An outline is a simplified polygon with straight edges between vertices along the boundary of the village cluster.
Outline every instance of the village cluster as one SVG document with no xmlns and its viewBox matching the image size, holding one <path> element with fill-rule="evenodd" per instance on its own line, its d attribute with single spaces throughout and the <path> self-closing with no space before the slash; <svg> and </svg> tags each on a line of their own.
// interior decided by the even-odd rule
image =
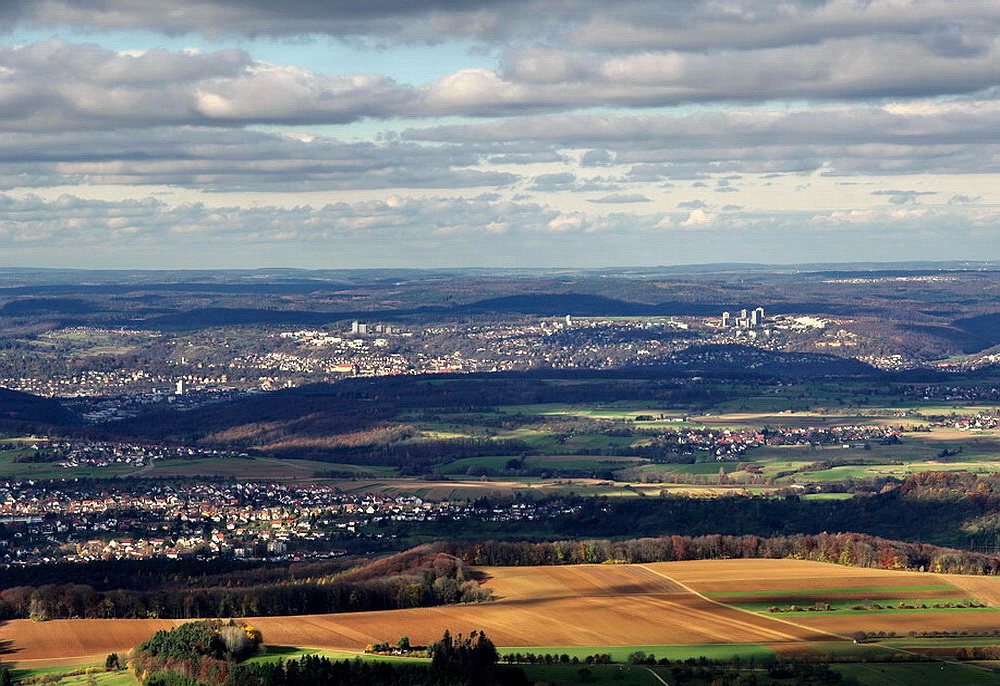
<svg viewBox="0 0 1000 686">
<path fill-rule="evenodd" d="M 323 483 L 300 484 L 228 482 L 182 484 L 129 481 L 113 485 L 76 480 L 62 482 L 0 481 L 0 566 L 41 564 L 62 561 L 88 562 L 98 560 L 197 557 L 225 557 L 280 560 L 310 560 L 342 555 L 347 541 L 382 538 L 394 523 L 471 520 L 502 522 L 528 521 L 572 513 L 573 508 L 527 503 L 490 504 L 460 501 L 426 501 L 418 497 L 347 493 Z"/>
</svg>

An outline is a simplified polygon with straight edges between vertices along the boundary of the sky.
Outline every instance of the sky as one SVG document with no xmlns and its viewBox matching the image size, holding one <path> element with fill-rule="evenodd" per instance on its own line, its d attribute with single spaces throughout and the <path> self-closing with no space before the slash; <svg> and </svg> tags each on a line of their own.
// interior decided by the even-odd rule
<svg viewBox="0 0 1000 686">
<path fill-rule="evenodd" d="M 147 268 L 609 267 L 732 262 L 771 263 L 1000 259 L 1000 5 L 996 0 L 392 0 L 4 0 L 0 5 L 0 267 Z"/>
</svg>

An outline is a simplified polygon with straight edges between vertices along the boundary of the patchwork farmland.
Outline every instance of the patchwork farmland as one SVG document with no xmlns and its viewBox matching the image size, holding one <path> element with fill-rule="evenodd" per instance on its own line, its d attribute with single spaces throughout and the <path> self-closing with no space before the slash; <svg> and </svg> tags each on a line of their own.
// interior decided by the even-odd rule
<svg viewBox="0 0 1000 686">
<path fill-rule="evenodd" d="M 463 632 L 481 628 L 500 646 L 692 646 L 692 655 L 705 646 L 760 645 L 782 652 L 812 652 L 844 643 L 854 631 L 893 631 L 901 637 L 912 631 L 993 632 L 999 615 L 983 607 L 891 614 L 876 611 L 852 613 L 813 611 L 773 614 L 753 606 L 757 603 L 839 601 L 858 596 L 888 602 L 973 598 L 985 605 L 1000 592 L 1000 580 L 854 568 L 799 560 L 713 560 L 632 565 L 596 565 L 483 568 L 496 600 L 489 603 L 348 614 L 253 618 L 247 621 L 260 628 L 269 644 L 358 651 L 368 644 L 408 635 L 415 644 L 433 641 L 446 629 Z M 160 629 L 180 624 L 182 620 L 63 620 L 44 622 L 13 620 L 0 625 L 0 640 L 9 645 L 8 659 L 28 666 L 98 659 L 111 651 L 124 652 Z"/>
</svg>

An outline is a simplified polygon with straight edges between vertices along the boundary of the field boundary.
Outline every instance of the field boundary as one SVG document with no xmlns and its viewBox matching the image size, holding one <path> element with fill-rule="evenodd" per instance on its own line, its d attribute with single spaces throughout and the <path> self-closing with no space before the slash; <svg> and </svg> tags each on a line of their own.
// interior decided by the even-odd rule
<svg viewBox="0 0 1000 686">
<path fill-rule="evenodd" d="M 637 565 L 652 573 L 672 581 L 691 593 L 710 603 L 723 607 L 730 608 L 761 618 L 767 618 L 799 628 L 834 637 L 846 641 L 853 641 L 853 638 L 832 632 L 828 630 L 811 627 L 781 618 L 767 616 L 732 605 L 728 605 L 707 597 L 678 580 L 645 565 L 646 564 Z M 919 653 L 900 647 L 890 645 L 872 644 L 872 646 L 886 650 L 902 653 L 913 656 L 924 657 Z M 941 662 L 968 667 L 981 671 L 993 672 L 987 668 L 962 662 L 950 660 L 941 660 Z"/>
<path fill-rule="evenodd" d="M 756 619 L 772 619 L 777 622 L 816 633 L 823 634 L 830 636 L 839 640 L 849 641 L 853 640 L 846 636 L 822 629 L 817 629 L 781 618 L 765 616 L 755 612 L 720 602 L 706 596 L 680 581 L 663 573 L 651 568 L 644 564 L 638 566 L 656 575 L 669 580 L 677 584 L 690 593 L 708 602 L 720 607 L 733 609 L 752 616 Z"/>
</svg>

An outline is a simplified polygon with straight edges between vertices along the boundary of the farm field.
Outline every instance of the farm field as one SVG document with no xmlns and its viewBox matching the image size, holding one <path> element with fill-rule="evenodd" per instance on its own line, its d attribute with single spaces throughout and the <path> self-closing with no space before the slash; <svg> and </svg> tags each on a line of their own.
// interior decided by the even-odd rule
<svg viewBox="0 0 1000 686">
<path fill-rule="evenodd" d="M 598 471 L 607 471 L 645 463 L 649 461 L 639 458 L 619 456 L 606 456 L 596 457 L 584 455 L 534 455 L 521 459 L 522 468 L 541 469 L 549 468 Z M 484 469 L 501 471 L 512 458 L 511 456 L 485 456 L 459 459 L 445 465 L 440 469 L 443 474 L 466 474 L 475 469 Z"/>
<path fill-rule="evenodd" d="M 656 563 L 645 566 L 668 575 L 692 590 L 718 602 L 790 621 L 821 631 L 847 636 L 859 631 L 876 632 L 904 636 L 911 632 L 946 632 L 993 633 L 1000 625 L 994 608 L 930 608 L 908 611 L 844 611 L 841 606 L 845 601 L 866 602 L 898 607 L 900 601 L 910 606 L 949 602 L 964 602 L 968 597 L 990 606 L 1000 595 L 1000 579 L 993 577 L 969 577 L 847 567 L 832 564 L 792 560 L 720 560 L 684 562 Z M 835 607 L 833 612 L 815 611 L 770 613 L 767 608 L 774 606 L 786 609 L 791 605 L 804 607 L 827 602 Z"/>
<path fill-rule="evenodd" d="M 64 468 L 57 464 L 40 462 L 36 463 L 15 461 L 20 457 L 33 451 L 29 449 L 19 450 L 0 451 L 0 477 L 5 478 L 25 479 L 40 478 L 65 478 L 71 476 L 87 477 L 110 476 L 121 476 L 135 471 L 136 467 L 129 465 L 118 465 L 106 467 L 78 467 L 70 469 Z"/>
<path fill-rule="evenodd" d="M 416 644 L 436 640 L 446 628 L 455 631 L 485 630 L 498 645 L 575 646 L 713 644 L 743 643 L 758 644 L 793 644 L 831 640 L 828 634 L 720 605 L 691 594 L 665 575 L 637 565 L 587 565 L 552 567 L 483 568 L 498 599 L 492 603 L 351 614 L 253 618 L 251 622 L 262 630 L 268 643 L 309 647 L 358 649 L 367 644 L 408 635 Z M 64 659 L 123 651 L 145 639 L 156 630 L 178 624 L 172 620 L 59 620 L 41 623 L 15 619 L 0 626 L 0 641 L 10 641 L 12 661 Z"/>
<path fill-rule="evenodd" d="M 907 634 L 912 631 L 945 631 L 994 632 L 996 613 L 974 612 L 848 616 L 819 612 L 772 616 L 738 606 L 761 596 L 841 596 L 857 592 L 874 598 L 933 594 L 934 599 L 975 597 L 983 601 L 1000 594 L 1000 579 L 855 568 L 800 560 L 714 560 L 623 565 L 585 565 L 529 567 L 481 567 L 497 601 L 483 604 L 330 615 L 252 618 L 246 621 L 261 629 L 271 649 L 264 660 L 318 653 L 334 658 L 354 657 L 364 645 L 405 635 L 418 644 L 436 640 L 446 628 L 456 633 L 484 629 L 504 653 L 566 654 L 580 658 L 605 652 L 621 663 L 635 650 L 676 661 L 699 656 L 715 659 L 762 657 L 775 653 L 795 656 L 829 654 L 890 658 L 901 651 L 948 658 L 961 646 L 996 645 L 996 636 L 924 638 Z M 100 664 L 108 652 L 124 653 L 157 630 L 181 624 L 183 620 L 14 620 L 0 624 L 0 639 L 11 647 L 6 659 L 35 673 Z M 945 675 L 955 683 L 996 683 L 997 676 L 960 664 L 904 665 L 880 664 L 845 665 L 843 672 L 871 685 L 921 683 L 930 675 Z M 560 665 L 536 665 L 529 668 L 531 677 L 573 679 L 576 671 Z M 895 637 L 857 646 L 845 638 L 857 630 L 895 632 Z M 128 675 L 101 675 L 96 682 L 113 686 L 131 683 Z M 610 666 L 603 670 L 612 684 L 617 668 Z"/>
<path fill-rule="evenodd" d="M 461 500 L 483 496 L 510 496 L 514 494 L 539 497 L 572 493 L 581 496 L 600 496 L 633 497 L 639 495 L 656 496 L 665 491 L 680 495 L 711 496 L 744 491 L 742 486 L 689 485 L 666 482 L 639 483 L 635 482 L 614 482 L 600 479 L 582 478 L 568 478 L 548 479 L 532 477 L 449 478 L 445 480 L 430 480 L 417 478 L 391 477 L 374 479 L 361 477 L 354 479 L 339 479 L 325 480 L 346 492 L 359 493 L 376 493 L 390 496 L 411 495 L 423 498 L 449 500 Z M 754 492 L 774 491 L 773 487 L 755 487 L 747 490 Z"/>
<path fill-rule="evenodd" d="M 828 388 L 782 387 L 780 393 L 748 396 L 738 401 L 725 401 L 693 413 L 648 400 L 616 401 L 602 403 L 514 405 L 467 413 L 449 413 L 429 422 L 413 417 L 416 428 L 459 436 L 518 440 L 539 454 L 525 457 L 523 468 L 558 470 L 588 470 L 623 482 L 640 480 L 664 484 L 714 483 L 720 465 L 726 469 L 731 484 L 749 481 L 752 476 L 736 469 L 736 461 L 719 463 L 707 452 L 695 451 L 696 464 L 653 463 L 639 458 L 624 458 L 617 465 L 606 455 L 648 443 L 654 432 L 689 429 L 742 430 L 767 426 L 793 428 L 869 425 L 923 427 L 930 431 L 905 431 L 900 443 L 884 444 L 874 440 L 814 447 L 806 445 L 774 445 L 749 449 L 738 461 L 755 464 L 754 473 L 780 486 L 798 482 L 824 483 L 855 479 L 890 477 L 901 479 L 922 471 L 968 471 L 980 473 L 1000 471 L 1000 429 L 966 431 L 948 426 L 929 426 L 929 417 L 990 412 L 996 404 L 922 403 L 901 397 L 879 406 L 865 405 L 863 396 L 853 394 L 851 389 L 832 386 Z M 444 474 L 502 477 L 514 455 L 460 459 L 441 467 Z M 629 430 L 630 435 L 616 435 L 615 427 Z M 818 470 L 816 462 L 829 462 L 829 467 Z M 572 428 L 577 421 L 585 422 L 577 432 Z M 535 476 L 535 482 L 551 479 Z"/>
<path fill-rule="evenodd" d="M 979 684 L 998 684 L 1000 680 L 996 673 L 958 664 L 935 662 L 924 664 L 849 664 L 835 665 L 833 669 L 847 677 L 853 677 L 866 686 L 939 686 L 945 684 L 960 684 L 964 686 L 975 686 Z"/>
<path fill-rule="evenodd" d="M 342 465 L 304 460 L 277 459 L 268 457 L 240 458 L 212 458 L 197 459 L 177 459 L 156 461 L 139 475 L 155 478 L 180 477 L 226 477 L 246 479 L 262 479 L 289 480 L 312 479 L 317 472 L 333 470 L 358 472 L 364 476 L 378 471 L 378 468 L 363 468 L 351 465 Z"/>
<path fill-rule="evenodd" d="M 683 645 L 718 647 L 711 652 L 743 649 L 731 644 L 760 646 L 784 652 L 841 644 L 852 631 L 894 631 L 901 637 L 911 630 L 992 631 L 996 626 L 996 614 L 984 611 L 850 616 L 798 613 L 791 617 L 754 613 L 722 602 L 753 602 L 762 594 L 817 597 L 851 588 L 871 599 L 927 594 L 932 598 L 990 597 L 1000 586 L 1000 580 L 979 578 L 970 588 L 960 589 L 945 576 L 855 568 L 798 560 L 713 560 L 632 565 L 595 565 L 482 568 L 497 599 L 491 603 L 350 614 L 255 618 L 248 620 L 263 631 L 268 643 L 309 648 L 357 650 L 369 643 L 395 639 L 404 634 L 417 644 L 433 641 L 446 629 L 457 631 L 484 630 L 500 646 L 580 647 L 607 646 L 675 646 L 669 653 L 676 656 Z M 181 620 L 58 620 L 41 623 L 14 619 L 0 625 L 0 641 L 10 641 L 10 659 L 24 664 L 50 664 L 126 651 L 156 630 L 176 625 Z"/>
</svg>

